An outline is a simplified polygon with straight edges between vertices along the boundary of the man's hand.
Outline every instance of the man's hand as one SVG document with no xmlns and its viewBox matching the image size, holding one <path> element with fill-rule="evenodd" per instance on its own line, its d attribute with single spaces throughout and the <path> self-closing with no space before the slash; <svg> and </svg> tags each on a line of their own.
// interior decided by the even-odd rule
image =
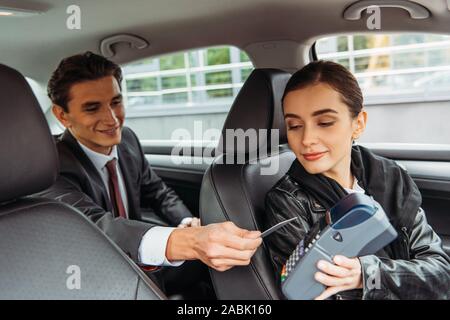
<svg viewBox="0 0 450 320">
<path fill-rule="evenodd" d="M 214 224 L 206 226 L 202 233 L 197 237 L 195 247 L 199 259 L 209 266 L 219 271 L 224 271 L 229 269 L 234 266 L 241 266 L 248 265 L 253 255 L 262 242 L 259 231 L 250 231 L 239 228 L 232 222 L 227 222 L 219 224 Z"/>
<path fill-rule="evenodd" d="M 237 227 L 233 222 L 226 222 L 222 223 L 212 224 L 203 227 L 175 229 L 169 238 L 166 253 L 167 260 L 187 260 L 198 259 L 217 271 L 225 271 L 235 266 L 241 266 L 248 265 L 253 255 L 262 242 L 260 231 L 250 231 Z"/>
<path fill-rule="evenodd" d="M 315 279 L 327 287 L 327 288 L 322 294 L 315 298 L 317 300 L 323 300 L 342 291 L 354 289 L 362 288 L 362 274 L 360 262 L 358 258 L 353 258 L 351 259 L 344 256 L 340 256 L 338 255 L 333 258 L 335 265 L 323 260 L 319 261 L 317 265 L 318 269 L 322 271 L 315 274 Z"/>
</svg>

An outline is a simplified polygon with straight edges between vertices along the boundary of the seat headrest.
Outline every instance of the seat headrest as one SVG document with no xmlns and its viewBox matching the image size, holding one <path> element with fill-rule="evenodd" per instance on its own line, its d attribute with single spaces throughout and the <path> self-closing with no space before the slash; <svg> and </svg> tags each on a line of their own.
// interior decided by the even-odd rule
<svg viewBox="0 0 450 320">
<path fill-rule="evenodd" d="M 222 149 L 224 153 L 246 153 L 255 152 L 260 148 L 264 147 L 271 148 L 271 140 L 270 129 L 279 129 L 279 144 L 283 144 L 287 142 L 286 131 L 282 109 L 281 99 L 286 85 L 291 75 L 289 73 L 276 69 L 254 69 L 244 84 L 236 98 L 231 108 L 224 125 L 219 149 Z M 253 129 L 257 130 L 257 143 L 245 143 L 245 144 L 233 142 L 227 143 L 227 135 L 226 130 L 236 130 L 241 129 L 245 132 L 249 129 Z M 269 130 L 267 135 L 259 134 L 261 129 Z"/>
<path fill-rule="evenodd" d="M 58 169 L 58 160 L 56 150 L 47 122 L 36 98 L 24 77 L 16 70 L 0 64 L 0 203 L 12 200 L 41 191 L 50 186 L 56 180 Z"/>
</svg>

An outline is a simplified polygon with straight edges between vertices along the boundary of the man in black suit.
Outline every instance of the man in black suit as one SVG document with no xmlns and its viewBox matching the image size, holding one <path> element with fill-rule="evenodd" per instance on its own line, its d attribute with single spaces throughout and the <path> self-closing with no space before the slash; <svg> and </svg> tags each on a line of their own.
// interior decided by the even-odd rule
<svg viewBox="0 0 450 320">
<path fill-rule="evenodd" d="M 60 175 L 56 183 L 42 194 L 64 202 L 77 208 L 89 218 L 115 242 L 126 253 L 141 266 L 178 266 L 185 260 L 200 260 L 216 270 L 224 271 L 238 265 L 248 265 L 252 256 L 261 243 L 260 232 L 241 229 L 230 222 L 200 226 L 199 220 L 194 218 L 176 194 L 154 172 L 145 157 L 138 139 L 131 129 L 124 127 L 125 113 L 121 91 L 122 72 L 119 66 L 103 57 L 88 52 L 63 59 L 53 74 L 48 85 L 48 94 L 53 104 L 52 112 L 67 130 L 56 141 L 60 162 Z M 141 208 L 151 209 L 171 224 L 173 228 L 160 226 L 141 221 Z"/>
</svg>

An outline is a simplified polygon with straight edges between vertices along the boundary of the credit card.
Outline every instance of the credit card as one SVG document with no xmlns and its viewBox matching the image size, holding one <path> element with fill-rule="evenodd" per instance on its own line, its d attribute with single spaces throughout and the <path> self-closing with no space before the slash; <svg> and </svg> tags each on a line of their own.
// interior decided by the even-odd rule
<svg viewBox="0 0 450 320">
<path fill-rule="evenodd" d="M 263 232 L 262 231 L 261 237 L 263 238 L 269 235 L 277 230 L 282 227 L 286 225 L 299 218 L 300 217 L 295 217 L 281 222 L 271 227 Z"/>
</svg>

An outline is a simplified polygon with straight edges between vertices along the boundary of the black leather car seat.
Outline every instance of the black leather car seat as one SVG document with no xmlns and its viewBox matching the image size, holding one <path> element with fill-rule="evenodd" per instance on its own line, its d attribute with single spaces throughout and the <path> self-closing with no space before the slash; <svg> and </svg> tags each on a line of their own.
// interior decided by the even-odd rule
<svg viewBox="0 0 450 320">
<path fill-rule="evenodd" d="M 295 156 L 286 146 L 286 133 L 281 105 L 281 97 L 290 74 L 279 70 L 271 69 L 256 69 L 251 74 L 243 86 L 232 106 L 223 128 L 222 139 L 218 147 L 224 152 L 216 157 L 203 178 L 200 196 L 200 216 L 203 224 L 231 221 L 240 227 L 252 230 L 260 229 L 261 219 L 265 213 L 264 199 L 266 194 L 270 189 L 288 170 Z M 223 273 L 211 270 L 211 275 L 216 294 L 219 299 L 276 299 L 280 298 L 271 262 L 265 248 L 261 246 L 255 254 L 249 266 L 233 268 Z M 271 134 L 259 136 L 256 144 L 236 144 L 236 138 L 231 143 L 227 141 L 226 130 L 234 130 L 261 129 L 266 130 L 279 129 L 279 142 Z M 234 163 L 227 162 L 227 157 L 235 159 Z M 238 157 L 245 157 L 245 161 L 239 161 Z M 267 169 L 263 175 L 263 168 Z"/>
<path fill-rule="evenodd" d="M 46 120 L 36 99 L 25 79 L 20 73 L 0 64 L 0 258 L 0 299 L 165 299 L 164 295 L 152 281 L 111 241 L 92 223 L 77 210 L 62 203 L 42 198 L 27 196 L 45 189 L 53 183 L 57 177 L 58 163 L 56 150 Z"/>
</svg>

